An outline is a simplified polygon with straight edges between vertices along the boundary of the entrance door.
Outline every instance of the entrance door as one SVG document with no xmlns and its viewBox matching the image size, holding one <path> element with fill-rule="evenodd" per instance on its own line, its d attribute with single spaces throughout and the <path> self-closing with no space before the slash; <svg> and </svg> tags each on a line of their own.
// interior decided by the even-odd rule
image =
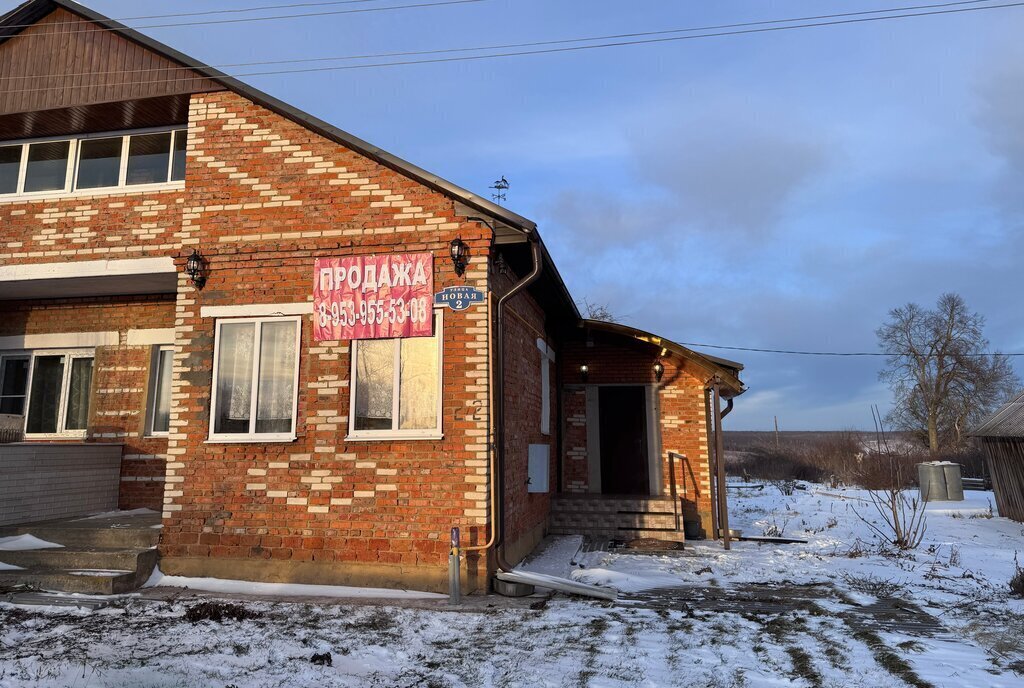
<svg viewBox="0 0 1024 688">
<path fill-rule="evenodd" d="M 650 495 L 647 429 L 646 388 L 642 386 L 601 386 L 599 390 L 599 410 L 601 481 L 601 491 L 605 494 L 619 494 Z"/>
</svg>

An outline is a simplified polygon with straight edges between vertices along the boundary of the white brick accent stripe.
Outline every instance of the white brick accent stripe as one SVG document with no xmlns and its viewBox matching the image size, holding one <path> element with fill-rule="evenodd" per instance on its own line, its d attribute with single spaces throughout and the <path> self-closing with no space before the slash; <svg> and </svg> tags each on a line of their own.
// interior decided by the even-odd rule
<svg viewBox="0 0 1024 688">
<path fill-rule="evenodd" d="M 174 344 L 174 327 L 170 328 L 136 329 L 128 330 L 126 343 L 130 346 L 161 345 L 170 344 Z"/>
<path fill-rule="evenodd" d="M 115 346 L 119 344 L 119 334 L 115 331 L 109 332 L 55 333 L 4 336 L 0 338 L 0 350 L 23 349 L 69 348 L 105 346 Z"/>
<path fill-rule="evenodd" d="M 202 318 L 246 317 L 256 317 L 284 315 L 304 315 L 313 313 L 313 302 L 300 302 L 298 303 L 263 304 L 247 304 L 224 306 L 204 306 L 199 310 Z"/>
</svg>

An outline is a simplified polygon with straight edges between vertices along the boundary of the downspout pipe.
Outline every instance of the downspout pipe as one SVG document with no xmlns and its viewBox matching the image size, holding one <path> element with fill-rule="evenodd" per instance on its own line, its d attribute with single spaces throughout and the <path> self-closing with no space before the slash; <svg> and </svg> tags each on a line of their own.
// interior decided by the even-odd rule
<svg viewBox="0 0 1024 688">
<path fill-rule="evenodd" d="M 539 277 L 543 266 L 540 241 L 538 235 L 532 231 L 528 236 L 533 264 L 530 273 L 518 281 L 499 299 L 496 307 L 494 389 L 495 393 L 494 412 L 495 444 L 495 490 L 497 497 L 496 512 L 492 517 L 496 519 L 495 559 L 500 570 L 507 572 L 512 571 L 513 566 L 508 563 L 504 555 L 505 515 L 505 415 L 504 376 L 505 367 L 504 356 L 504 311 L 507 303 L 531 284 Z"/>
</svg>

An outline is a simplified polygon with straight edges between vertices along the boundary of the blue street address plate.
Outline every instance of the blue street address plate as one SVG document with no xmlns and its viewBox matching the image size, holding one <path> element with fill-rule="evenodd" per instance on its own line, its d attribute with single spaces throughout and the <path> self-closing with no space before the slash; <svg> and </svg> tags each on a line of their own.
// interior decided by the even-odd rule
<svg viewBox="0 0 1024 688">
<path fill-rule="evenodd" d="M 447 287 L 434 294 L 434 305 L 447 306 L 455 311 L 460 311 L 468 309 L 472 305 L 484 301 L 484 291 L 471 287 Z"/>
</svg>

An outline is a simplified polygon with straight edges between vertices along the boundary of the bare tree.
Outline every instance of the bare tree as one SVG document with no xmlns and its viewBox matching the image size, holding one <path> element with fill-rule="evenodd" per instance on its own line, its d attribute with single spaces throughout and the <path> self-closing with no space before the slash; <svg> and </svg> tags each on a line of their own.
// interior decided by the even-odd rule
<svg viewBox="0 0 1024 688">
<path fill-rule="evenodd" d="M 987 354 L 988 342 L 983 335 L 984 317 L 971 312 L 958 294 L 947 293 L 940 297 L 933 311 L 913 303 L 891 310 L 889 321 L 876 331 L 880 347 L 891 354 L 879 377 L 890 384 L 896 401 L 888 419 L 894 426 L 918 434 L 935 454 L 941 447 L 959 443 L 967 429 L 990 413 L 1018 389 L 1020 383 L 1006 356 L 998 353 Z"/>
<path fill-rule="evenodd" d="M 617 318 L 610 310 L 606 304 L 591 303 L 588 299 L 584 298 L 579 306 L 587 319 L 609 322 L 618 322 Z"/>
</svg>

